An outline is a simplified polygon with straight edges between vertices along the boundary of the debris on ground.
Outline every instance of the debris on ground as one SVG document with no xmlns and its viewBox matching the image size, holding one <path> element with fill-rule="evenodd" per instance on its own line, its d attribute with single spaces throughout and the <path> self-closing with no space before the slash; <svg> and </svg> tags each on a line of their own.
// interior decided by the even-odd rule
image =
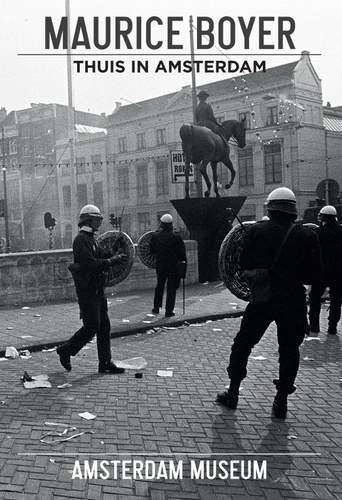
<svg viewBox="0 0 342 500">
<path fill-rule="evenodd" d="M 32 335 L 23 335 L 19 337 L 23 339 L 29 338 L 32 338 Z"/>
<path fill-rule="evenodd" d="M 37 313 L 33 315 L 33 317 L 40 318 L 41 316 L 41 315 Z"/>
<path fill-rule="evenodd" d="M 141 357 L 136 357 L 134 358 L 127 359 L 120 361 L 115 361 L 116 366 L 122 368 L 128 369 L 139 370 L 143 369 L 147 366 L 147 362 L 145 358 Z"/>
<path fill-rule="evenodd" d="M 13 330 L 14 328 L 15 327 L 8 326 L 7 328 L 6 326 L 6 330 Z"/>
<path fill-rule="evenodd" d="M 96 418 L 96 415 L 92 414 L 88 412 L 85 412 L 77 414 L 82 418 L 88 420 L 92 420 Z"/>
<path fill-rule="evenodd" d="M 20 378 L 23 382 L 26 389 L 40 388 L 52 388 L 51 384 L 48 380 L 48 375 L 42 374 L 43 375 L 30 376 L 25 370 L 23 377 Z"/>
<path fill-rule="evenodd" d="M 222 329 L 220 328 L 213 328 L 213 331 L 216 332 L 222 332 Z"/>
<path fill-rule="evenodd" d="M 135 378 L 140 378 L 138 379 L 143 378 L 143 374 L 141 373 L 135 373 Z"/>
<path fill-rule="evenodd" d="M 6 358 L 10 358 L 15 359 L 19 357 L 19 354 L 16 348 L 12 346 L 8 346 L 7 348 L 6 346 L 5 356 Z"/>
<path fill-rule="evenodd" d="M 162 377 L 173 377 L 173 371 L 171 370 L 158 370 L 157 372 L 157 376 Z"/>
<path fill-rule="evenodd" d="M 319 337 L 309 337 L 311 336 L 307 337 L 303 340 L 306 341 L 317 341 L 321 342 L 321 341 Z"/>
<path fill-rule="evenodd" d="M 19 351 L 19 356 L 23 359 L 28 359 L 32 358 L 31 354 L 29 350 L 21 350 L 23 351 Z"/>
<path fill-rule="evenodd" d="M 31 308 L 30 307 L 26 306 L 22 307 L 23 310 L 27 310 Z"/>
<path fill-rule="evenodd" d="M 311 358 L 307 356 L 302 359 L 305 361 L 314 361 L 314 358 Z"/>
<path fill-rule="evenodd" d="M 72 387 L 72 384 L 68 383 L 63 383 L 65 384 L 57 385 L 58 390 L 59 389 L 62 389 L 70 387 Z"/>
<path fill-rule="evenodd" d="M 258 360 L 266 360 L 267 358 L 263 356 L 259 355 L 260 356 L 251 356 L 251 359 Z"/>
<path fill-rule="evenodd" d="M 45 422 L 45 425 L 64 427 L 64 430 L 60 432 L 54 431 L 49 432 L 44 434 L 40 440 L 43 444 L 58 444 L 75 438 L 81 436 L 85 434 L 93 434 L 95 431 L 88 430 L 80 432 L 75 433 L 70 435 L 71 432 L 77 431 L 77 427 L 71 426 L 67 424 L 50 422 Z M 50 459 L 51 462 L 54 463 L 54 459 Z M 51 439 L 49 438 L 57 437 L 57 439 Z"/>
<path fill-rule="evenodd" d="M 124 323 L 128 323 L 131 321 L 128 319 L 122 319 L 122 322 Z"/>
<path fill-rule="evenodd" d="M 52 347 L 54 348 L 43 349 L 42 352 L 52 352 L 56 350 L 56 347 Z"/>
</svg>

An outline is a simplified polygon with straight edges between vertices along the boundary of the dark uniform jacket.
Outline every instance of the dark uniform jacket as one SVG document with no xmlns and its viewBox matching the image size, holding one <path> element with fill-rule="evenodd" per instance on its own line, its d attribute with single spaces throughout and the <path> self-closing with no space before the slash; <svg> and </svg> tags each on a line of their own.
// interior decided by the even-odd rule
<svg viewBox="0 0 342 500">
<path fill-rule="evenodd" d="M 214 125 L 218 125 L 212 108 L 211 105 L 205 102 L 201 102 L 197 105 L 196 112 L 196 116 L 195 116 L 197 124 L 209 122 L 216 124 Z"/>
<path fill-rule="evenodd" d="M 105 278 L 104 271 L 110 267 L 109 255 L 100 248 L 97 243 L 93 233 L 87 232 L 81 230 L 75 238 L 73 243 L 74 265 L 70 266 L 78 295 L 82 294 L 103 293 Z"/>
<path fill-rule="evenodd" d="M 176 234 L 172 231 L 162 229 L 154 233 L 153 233 L 150 244 L 150 252 L 156 256 L 156 268 L 157 272 L 173 273 L 177 273 L 177 262 L 186 261 L 186 252 L 184 243 L 180 235 Z"/>
<path fill-rule="evenodd" d="M 274 269 L 271 273 L 271 284 L 274 296 L 298 297 L 298 295 L 304 296 L 305 289 L 302 284 L 311 284 L 321 280 L 321 262 L 318 236 L 310 229 L 295 225 L 287 240 Z M 278 250 L 289 228 L 289 223 L 280 223 L 272 221 L 263 221 L 252 225 L 247 230 L 240 259 L 240 263 L 243 270 L 260 268 L 269 269 L 272 265 Z"/>
<path fill-rule="evenodd" d="M 328 224 L 321 224 L 317 231 L 321 249 L 323 268 L 323 279 L 328 282 L 335 283 L 340 283 L 342 286 L 342 228 L 338 223 Z"/>
</svg>

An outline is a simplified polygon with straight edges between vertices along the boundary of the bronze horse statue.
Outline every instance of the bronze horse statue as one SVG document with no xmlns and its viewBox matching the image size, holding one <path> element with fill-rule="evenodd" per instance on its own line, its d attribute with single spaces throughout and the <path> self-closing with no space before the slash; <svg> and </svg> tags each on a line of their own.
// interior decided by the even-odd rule
<svg viewBox="0 0 342 500">
<path fill-rule="evenodd" d="M 229 145 L 224 141 L 222 137 L 207 127 L 189 124 L 184 124 L 180 129 L 180 134 L 185 161 L 185 198 L 189 198 L 189 181 L 190 163 L 199 167 L 200 172 L 206 182 L 207 188 L 205 192 L 205 198 L 210 196 L 211 183 L 207 173 L 207 166 L 210 161 L 213 177 L 214 189 L 216 197 L 220 197 L 217 185 L 217 163 L 222 162 L 229 170 L 231 174 L 231 178 L 229 183 L 225 185 L 225 189 L 229 189 L 232 185 L 234 181 L 236 173 L 229 157 L 230 151 Z M 228 142 L 231 137 L 235 139 L 239 148 L 244 148 L 246 143 L 245 139 L 246 131 L 245 118 L 241 121 L 233 120 L 222 121 L 219 129 Z"/>
</svg>

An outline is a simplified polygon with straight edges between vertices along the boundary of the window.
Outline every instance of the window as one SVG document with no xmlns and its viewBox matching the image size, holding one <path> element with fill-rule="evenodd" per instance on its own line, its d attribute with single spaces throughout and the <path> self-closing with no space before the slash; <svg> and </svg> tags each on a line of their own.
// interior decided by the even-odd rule
<svg viewBox="0 0 342 500">
<path fill-rule="evenodd" d="M 140 150 L 144 149 L 146 147 L 145 140 L 145 133 L 138 133 L 137 136 L 137 149 Z"/>
<path fill-rule="evenodd" d="M 22 152 L 23 156 L 27 156 L 31 154 L 31 144 L 29 143 L 27 143 L 23 145 L 23 147 Z"/>
<path fill-rule="evenodd" d="M 119 199 L 125 199 L 129 197 L 129 172 L 128 168 L 119 168 L 118 171 L 118 183 L 119 195 Z"/>
<path fill-rule="evenodd" d="M 11 139 L 9 142 L 9 154 L 16 154 L 17 152 L 17 143 L 15 139 Z"/>
<path fill-rule="evenodd" d="M 103 188 L 102 181 L 98 182 L 95 182 L 93 185 L 93 194 L 94 204 L 98 207 L 99 207 L 102 212 L 103 210 Z"/>
<path fill-rule="evenodd" d="M 85 184 L 78 184 L 77 187 L 77 192 L 78 204 L 80 210 L 84 205 L 85 205 L 88 203 L 87 192 L 87 185 Z"/>
<path fill-rule="evenodd" d="M 145 232 L 151 230 L 150 213 L 148 212 L 144 213 L 139 213 L 137 214 L 138 218 L 138 228 L 139 234 L 143 234 Z"/>
<path fill-rule="evenodd" d="M 281 148 L 281 143 L 274 143 L 272 144 L 264 146 L 264 157 L 265 179 L 266 184 L 278 183 L 282 183 L 282 171 Z"/>
<path fill-rule="evenodd" d="M 166 129 L 164 128 L 160 128 L 162 129 L 157 129 L 156 133 L 157 145 L 161 145 L 166 144 Z"/>
<path fill-rule="evenodd" d="M 91 155 L 92 170 L 95 171 L 101 171 L 102 169 L 102 163 L 101 154 L 93 154 L 95 155 Z"/>
<path fill-rule="evenodd" d="M 245 123 L 245 127 L 246 129 L 250 129 L 251 127 L 251 116 L 249 111 L 245 111 L 247 112 L 240 112 L 238 116 L 238 120 L 241 121 L 245 118 L 246 119 Z"/>
<path fill-rule="evenodd" d="M 62 189 L 63 193 L 63 205 L 65 209 L 70 209 L 71 207 L 71 188 L 69 185 L 65 185 Z"/>
<path fill-rule="evenodd" d="M 147 165 L 141 165 L 137 166 L 137 191 L 138 197 L 143 197 L 148 196 L 148 170 Z"/>
<path fill-rule="evenodd" d="M 266 124 L 266 126 L 276 125 L 278 121 L 278 108 L 277 106 L 267 107 Z"/>
<path fill-rule="evenodd" d="M 80 174 L 85 173 L 86 169 L 85 157 L 76 157 L 76 164 L 77 174 Z"/>
<path fill-rule="evenodd" d="M 118 145 L 119 153 L 122 153 L 127 152 L 127 141 L 126 137 L 120 137 L 118 140 Z"/>
<path fill-rule="evenodd" d="M 165 161 L 160 161 L 156 162 L 156 192 L 157 196 L 170 194 L 169 193 L 169 179 L 168 164 L 167 160 L 163 160 Z"/>
<path fill-rule="evenodd" d="M 253 165 L 253 151 L 252 147 L 246 147 L 243 149 L 238 151 L 238 156 L 239 178 L 239 184 L 242 188 L 242 186 L 250 186 L 254 184 Z"/>
</svg>

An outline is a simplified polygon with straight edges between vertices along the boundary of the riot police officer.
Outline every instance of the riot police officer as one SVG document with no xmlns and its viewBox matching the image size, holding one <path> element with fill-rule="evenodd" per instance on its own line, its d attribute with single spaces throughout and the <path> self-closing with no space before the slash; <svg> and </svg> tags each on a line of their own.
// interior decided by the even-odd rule
<svg viewBox="0 0 342 500">
<path fill-rule="evenodd" d="M 167 291 L 165 313 L 165 317 L 170 317 L 174 316 L 174 309 L 176 297 L 176 291 L 179 285 L 180 278 L 185 277 L 186 267 L 186 251 L 184 243 L 180 235 L 173 233 L 173 219 L 171 214 L 164 214 L 160 220 L 160 230 L 153 233 L 150 244 L 150 253 L 156 257 L 156 263 L 157 283 L 154 296 L 154 303 L 152 313 L 159 314 L 159 310 L 162 306 L 163 295 L 165 284 L 167 284 Z"/>
<path fill-rule="evenodd" d="M 319 213 L 319 217 L 320 225 L 317 231 L 321 249 L 323 268 L 323 272 L 322 281 L 312 286 L 309 296 L 310 306 L 309 313 L 310 331 L 317 334 L 320 330 L 319 320 L 321 305 L 321 298 L 326 288 L 329 287 L 330 307 L 328 321 L 328 334 L 337 334 L 337 325 L 341 316 L 342 288 L 342 228 L 337 221 L 337 212 L 334 206 L 328 205 L 322 208 Z"/>
<path fill-rule="evenodd" d="M 256 303 L 250 302 L 246 308 L 239 331 L 234 340 L 227 370 L 230 380 L 229 390 L 217 395 L 218 402 L 232 409 L 237 408 L 240 382 L 247 376 L 247 362 L 252 349 L 261 339 L 271 322 L 275 321 L 277 328 L 277 336 L 279 348 L 279 380 L 274 380 L 277 390 L 273 405 L 273 415 L 278 418 L 285 418 L 287 411 L 287 396 L 296 390 L 294 384 L 299 365 L 299 348 L 308 329 L 306 310 L 305 288 L 303 284 L 312 283 L 319 277 L 320 265 L 319 243 L 316 234 L 309 229 L 294 224 L 297 214 L 295 195 L 289 188 L 281 187 L 272 191 L 267 198 L 267 209 L 270 220 L 252 225 L 247 229 L 240 261 L 243 270 L 269 270 L 270 296 L 266 302 Z"/>
<path fill-rule="evenodd" d="M 111 360 L 110 337 L 110 321 L 108 315 L 107 300 L 104 294 L 104 288 L 105 278 L 104 271 L 125 257 L 123 254 L 113 256 L 105 254 L 98 245 L 94 235 L 102 223 L 103 217 L 98 207 L 91 205 L 86 205 L 81 209 L 78 225 L 80 229 L 73 243 L 74 264 L 68 266 L 73 275 L 83 326 L 66 342 L 57 349 L 61 365 L 69 372 L 71 369 L 70 357 L 76 355 L 96 334 L 99 365 L 98 369 L 100 373 L 123 373 L 124 369 L 116 366 Z"/>
</svg>

